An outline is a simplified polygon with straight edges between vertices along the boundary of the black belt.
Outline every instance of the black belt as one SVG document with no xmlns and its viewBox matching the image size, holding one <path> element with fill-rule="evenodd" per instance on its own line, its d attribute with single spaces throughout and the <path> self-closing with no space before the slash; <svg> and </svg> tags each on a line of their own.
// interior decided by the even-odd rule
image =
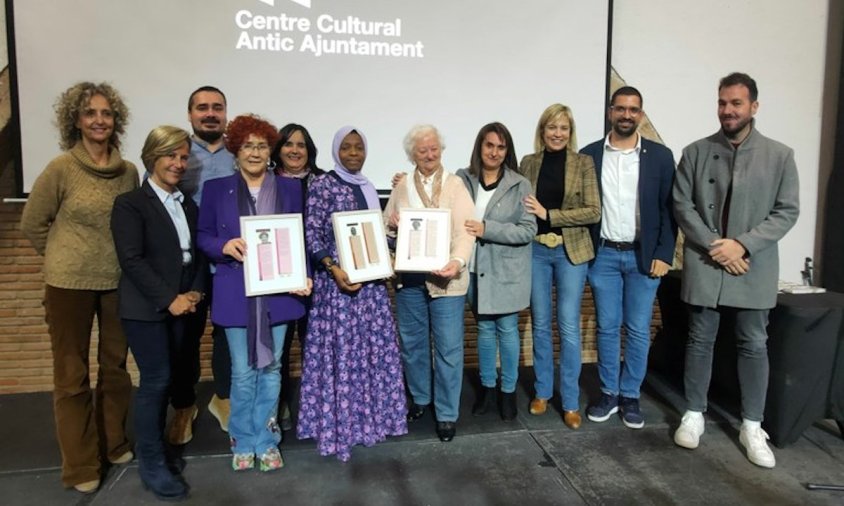
<svg viewBox="0 0 844 506">
<path fill-rule="evenodd" d="M 638 242 L 617 242 L 604 239 L 601 239 L 599 243 L 601 247 L 605 247 L 617 250 L 618 251 L 630 251 L 636 249 L 638 246 Z"/>
</svg>

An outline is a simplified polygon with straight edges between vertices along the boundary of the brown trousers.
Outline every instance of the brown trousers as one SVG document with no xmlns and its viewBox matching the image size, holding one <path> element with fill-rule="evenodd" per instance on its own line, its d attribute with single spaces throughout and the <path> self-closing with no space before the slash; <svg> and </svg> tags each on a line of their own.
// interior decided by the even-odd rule
<svg viewBox="0 0 844 506">
<path fill-rule="evenodd" d="M 100 291 L 65 289 L 46 285 L 44 303 L 52 349 L 54 368 L 54 414 L 58 440 L 62 456 L 62 481 L 66 487 L 101 478 L 100 454 L 113 461 L 131 449 L 125 431 L 131 392 L 131 380 L 126 370 L 127 342 L 119 321 L 116 290 Z M 99 365 L 95 397 L 92 392 L 89 380 L 89 353 L 94 315 L 98 320 L 99 340 L 97 359 Z"/>
</svg>

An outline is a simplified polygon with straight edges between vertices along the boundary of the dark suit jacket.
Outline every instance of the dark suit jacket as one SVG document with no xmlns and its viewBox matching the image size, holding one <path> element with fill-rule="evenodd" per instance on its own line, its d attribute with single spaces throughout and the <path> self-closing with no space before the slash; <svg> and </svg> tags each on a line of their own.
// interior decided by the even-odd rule
<svg viewBox="0 0 844 506">
<path fill-rule="evenodd" d="M 192 290 L 204 292 L 205 274 L 207 264 L 204 256 L 196 246 L 196 227 L 199 210 L 191 198 L 186 197 L 182 203 L 191 233 L 191 253 L 193 261 L 189 266 L 183 266 L 182 252 L 177 232 L 169 214 L 147 180 L 141 187 L 117 197 L 111 216 L 111 229 L 122 274 L 118 288 L 120 318 L 145 321 L 162 321 L 170 314 L 168 308 L 177 295 Z"/>
<path fill-rule="evenodd" d="M 675 169 L 674 159 L 671 150 L 660 144 L 642 138 L 641 143 L 638 190 L 640 219 L 639 244 L 636 254 L 640 273 L 649 274 L 652 260 L 657 259 L 672 265 L 677 232 L 677 225 L 673 215 L 672 188 Z M 602 165 L 605 139 L 601 139 L 583 148 L 580 153 L 589 155 L 594 159 L 598 184 L 601 189 Z M 601 221 L 591 226 L 590 232 L 597 251 L 600 239 Z"/>
</svg>

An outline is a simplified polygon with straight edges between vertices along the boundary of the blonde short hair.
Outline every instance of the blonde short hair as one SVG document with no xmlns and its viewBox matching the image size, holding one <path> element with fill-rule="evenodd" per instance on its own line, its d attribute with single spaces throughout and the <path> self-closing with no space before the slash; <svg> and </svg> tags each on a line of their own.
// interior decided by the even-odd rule
<svg viewBox="0 0 844 506">
<path fill-rule="evenodd" d="M 190 150 L 191 143 L 190 136 L 187 131 L 177 127 L 164 125 L 155 128 L 148 134 L 141 153 L 141 159 L 147 171 L 152 172 L 155 162 L 161 157 L 168 155 L 181 146 L 186 143 Z"/>
<path fill-rule="evenodd" d="M 570 124 L 570 137 L 566 147 L 569 152 L 577 152 L 577 144 L 575 123 L 571 109 L 563 104 L 556 103 L 547 107 L 543 112 L 540 117 L 536 128 L 534 145 L 536 153 L 542 152 L 545 148 L 544 135 L 544 130 L 547 124 L 552 122 L 562 117 L 567 118 Z"/>
</svg>

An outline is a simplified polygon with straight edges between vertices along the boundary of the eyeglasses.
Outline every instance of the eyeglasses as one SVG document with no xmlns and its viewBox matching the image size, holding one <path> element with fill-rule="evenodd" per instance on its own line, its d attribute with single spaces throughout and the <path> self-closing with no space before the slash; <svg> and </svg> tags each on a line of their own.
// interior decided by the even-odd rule
<svg viewBox="0 0 844 506">
<path fill-rule="evenodd" d="M 623 114 L 626 112 L 633 116 L 635 116 L 641 113 L 642 109 L 638 107 L 613 106 L 612 106 L 610 106 L 610 110 L 618 114 Z"/>
<path fill-rule="evenodd" d="M 250 143 L 246 143 L 241 146 L 242 151 L 251 152 L 255 150 L 261 152 L 267 151 L 270 149 L 269 145 L 265 143 L 255 144 Z"/>
</svg>

